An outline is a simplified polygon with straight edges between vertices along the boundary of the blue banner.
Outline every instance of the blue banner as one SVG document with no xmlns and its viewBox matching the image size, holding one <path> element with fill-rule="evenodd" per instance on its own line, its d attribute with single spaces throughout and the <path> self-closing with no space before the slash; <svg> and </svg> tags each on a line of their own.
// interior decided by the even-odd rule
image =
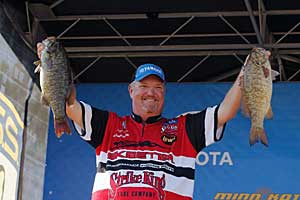
<svg viewBox="0 0 300 200">
<path fill-rule="evenodd" d="M 275 83 L 273 92 L 272 103 L 274 115 L 273 120 L 265 120 L 265 128 L 268 138 L 269 144 L 268 148 L 259 143 L 249 147 L 250 120 L 242 116 L 240 111 L 236 117 L 227 124 L 224 137 L 220 142 L 208 147 L 197 155 L 194 194 L 194 200 L 241 200 L 245 199 L 258 200 L 289 200 L 300 199 L 299 181 L 300 177 L 300 132 L 300 107 L 297 103 L 300 98 L 300 84 L 294 83 Z M 53 119 L 51 118 L 49 125 L 49 137 L 47 155 L 47 162 L 44 193 L 44 200 L 61 199 L 74 199 L 83 200 L 90 199 L 95 171 L 95 156 L 93 148 L 83 141 L 79 137 L 73 130 L 73 136 L 64 136 L 60 139 L 56 139 L 53 128 Z M 231 83 L 189 83 L 183 84 L 169 83 L 167 87 L 164 112 L 164 117 L 173 117 L 188 111 L 201 110 L 208 106 L 212 106 L 220 103 L 231 86 Z M 92 105 L 103 109 L 115 111 L 120 115 L 125 115 L 131 113 L 131 103 L 126 84 L 86 84 L 77 86 L 78 99 L 82 100 Z"/>
</svg>

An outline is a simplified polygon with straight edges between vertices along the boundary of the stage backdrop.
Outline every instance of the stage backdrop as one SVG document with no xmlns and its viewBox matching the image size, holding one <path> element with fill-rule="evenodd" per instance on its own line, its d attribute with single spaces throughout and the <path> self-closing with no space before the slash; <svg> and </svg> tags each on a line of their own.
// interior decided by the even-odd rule
<svg viewBox="0 0 300 200">
<path fill-rule="evenodd" d="M 27 134 L 25 152 L 25 157 L 24 166 L 20 166 L 21 152 L 23 144 L 22 142 L 24 125 L 23 123 L 25 108 L 25 102 L 29 92 L 29 87 L 32 82 L 31 78 L 24 65 L 21 59 L 28 59 L 25 48 L 20 44 L 15 44 L 17 42 L 16 37 L 8 37 L 6 32 L 3 31 L 3 35 L 0 31 L 0 200 L 16 200 L 19 181 L 19 177 L 20 167 L 23 167 L 24 175 L 22 181 L 23 185 L 22 192 L 22 200 L 28 199 L 35 200 L 39 200 L 43 198 L 43 188 L 46 153 L 47 131 L 49 116 L 48 108 L 41 105 L 40 100 L 40 89 L 34 84 L 32 94 L 28 104 L 27 123 Z M 23 55 L 16 55 L 12 47 L 14 43 L 14 48 L 18 48 L 19 53 L 23 49 Z"/>
<path fill-rule="evenodd" d="M 198 155 L 196 168 L 194 196 L 195 200 L 228 200 L 232 199 L 271 200 L 292 200 L 300 199 L 300 169 L 300 119 L 300 83 L 279 83 L 274 85 L 272 104 L 275 119 L 265 121 L 265 127 L 269 140 L 268 149 L 259 143 L 251 147 L 249 145 L 250 120 L 243 117 L 239 111 L 235 119 L 228 123 L 222 141 L 207 148 Z M 74 131 L 72 136 L 65 135 L 60 139 L 56 138 L 53 129 L 53 122 L 51 117 L 49 125 L 49 131 L 47 157 L 47 163 L 44 192 L 44 200 L 52 200 L 61 199 L 88 200 L 91 195 L 96 163 L 93 148 L 83 141 L 79 137 Z M 220 103 L 232 84 L 228 83 L 199 83 L 181 84 L 169 83 L 167 87 L 167 93 L 165 103 L 164 116 L 172 117 L 188 111 L 202 110 L 206 107 Z M 100 108 L 114 111 L 121 115 L 129 114 L 131 110 L 131 102 L 127 90 L 127 84 L 89 84 L 87 85 L 77 85 L 78 98 Z"/>
</svg>

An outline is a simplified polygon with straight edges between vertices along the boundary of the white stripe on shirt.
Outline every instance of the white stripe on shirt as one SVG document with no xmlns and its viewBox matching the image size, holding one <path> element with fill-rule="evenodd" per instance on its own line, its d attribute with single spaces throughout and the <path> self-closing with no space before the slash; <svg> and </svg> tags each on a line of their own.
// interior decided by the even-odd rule
<svg viewBox="0 0 300 200">
<path fill-rule="evenodd" d="M 81 129 L 81 128 L 78 124 L 74 122 L 75 128 L 77 132 L 78 132 L 82 139 L 87 140 L 85 141 L 90 141 L 91 139 L 92 129 L 91 124 L 92 114 L 92 110 L 91 106 L 81 101 L 80 101 L 84 107 L 84 111 L 85 115 L 84 116 L 84 125 L 85 129 L 86 130 Z M 84 135 L 84 130 L 85 132 L 85 134 Z"/>
</svg>

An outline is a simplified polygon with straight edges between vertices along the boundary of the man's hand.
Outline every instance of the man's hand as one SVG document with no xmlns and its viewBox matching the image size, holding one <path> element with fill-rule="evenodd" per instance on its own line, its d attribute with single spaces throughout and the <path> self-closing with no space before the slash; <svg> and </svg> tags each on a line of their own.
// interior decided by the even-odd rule
<svg viewBox="0 0 300 200">
<path fill-rule="evenodd" d="M 76 100 L 76 90 L 74 84 L 72 83 L 71 87 L 70 94 L 67 101 L 67 106 L 71 106 L 75 104 L 74 103 L 78 100 Z"/>
<path fill-rule="evenodd" d="M 44 48 L 44 44 L 40 42 L 38 43 L 37 44 L 37 54 L 39 59 L 41 59 L 41 53 Z"/>
</svg>

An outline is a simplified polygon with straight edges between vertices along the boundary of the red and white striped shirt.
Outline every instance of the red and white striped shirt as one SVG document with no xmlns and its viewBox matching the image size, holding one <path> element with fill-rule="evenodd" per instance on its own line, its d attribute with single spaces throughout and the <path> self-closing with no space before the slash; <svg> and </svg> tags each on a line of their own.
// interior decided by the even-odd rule
<svg viewBox="0 0 300 200">
<path fill-rule="evenodd" d="M 224 131 L 224 126 L 217 130 L 217 118 L 218 106 L 209 107 L 202 111 L 191 114 L 182 115 L 171 119 L 167 119 L 160 116 L 152 117 L 143 122 L 139 116 L 135 115 L 120 117 L 116 113 L 104 111 L 94 108 L 87 104 L 80 102 L 83 109 L 83 117 L 84 127 L 83 131 L 77 124 L 74 124 L 81 137 L 96 148 L 97 172 L 95 178 L 92 197 L 92 200 L 191 200 L 193 196 L 195 163 L 195 159 L 198 152 L 205 147 L 221 139 Z"/>
</svg>

